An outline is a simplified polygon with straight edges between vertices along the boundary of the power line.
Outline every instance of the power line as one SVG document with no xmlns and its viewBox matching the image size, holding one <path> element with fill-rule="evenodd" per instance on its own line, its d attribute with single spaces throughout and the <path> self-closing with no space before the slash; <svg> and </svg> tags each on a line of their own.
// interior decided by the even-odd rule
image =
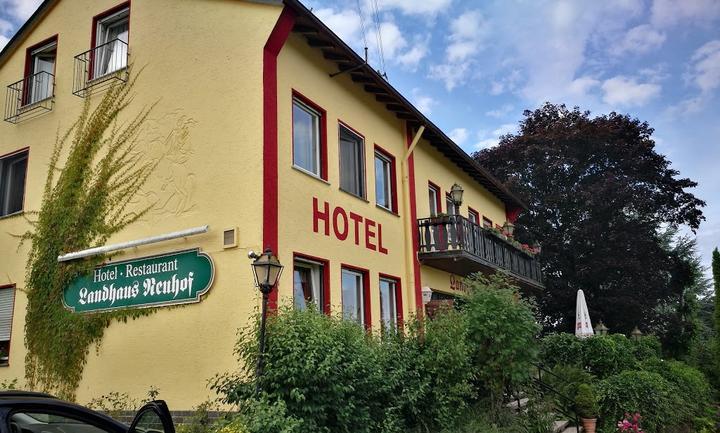
<svg viewBox="0 0 720 433">
<path fill-rule="evenodd" d="M 373 11 L 373 17 L 376 29 L 376 38 L 378 46 L 379 51 L 382 74 L 387 80 L 386 66 L 385 62 L 380 23 L 378 0 L 372 0 L 371 5 Z"/>
</svg>

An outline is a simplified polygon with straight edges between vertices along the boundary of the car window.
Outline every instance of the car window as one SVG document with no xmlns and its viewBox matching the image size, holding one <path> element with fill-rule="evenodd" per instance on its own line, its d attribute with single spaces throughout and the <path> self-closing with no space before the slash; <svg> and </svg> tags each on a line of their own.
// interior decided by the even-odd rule
<svg viewBox="0 0 720 433">
<path fill-rule="evenodd" d="M 35 412 L 14 412 L 9 419 L 9 429 L 10 433 L 112 433 L 103 429 L 75 418 L 71 418 L 51 413 Z"/>
</svg>

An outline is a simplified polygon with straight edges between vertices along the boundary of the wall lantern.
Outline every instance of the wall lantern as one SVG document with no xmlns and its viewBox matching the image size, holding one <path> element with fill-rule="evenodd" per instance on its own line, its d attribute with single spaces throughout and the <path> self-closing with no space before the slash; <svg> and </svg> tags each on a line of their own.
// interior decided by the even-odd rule
<svg viewBox="0 0 720 433">
<path fill-rule="evenodd" d="M 637 341 L 641 338 L 643 334 L 636 325 L 635 327 L 631 332 L 631 338 L 636 341 Z"/>
<path fill-rule="evenodd" d="M 263 254 L 258 254 L 252 251 L 248 252 L 248 257 L 253 260 L 252 267 L 256 287 L 258 287 L 263 296 L 262 307 L 259 349 L 256 371 L 256 393 L 260 394 L 260 379 L 263 373 L 265 349 L 265 343 L 267 308 L 270 293 L 278 281 L 283 269 L 283 267 L 270 248 L 266 248 Z"/>
<path fill-rule="evenodd" d="M 455 207 L 455 214 L 460 214 L 460 207 L 462 203 L 463 196 L 464 190 L 459 184 L 455 183 L 451 188 L 450 193 L 450 197 Z"/>
<path fill-rule="evenodd" d="M 602 321 L 599 321 L 596 325 L 594 329 L 597 335 L 607 335 L 610 329 L 606 327 Z"/>
</svg>

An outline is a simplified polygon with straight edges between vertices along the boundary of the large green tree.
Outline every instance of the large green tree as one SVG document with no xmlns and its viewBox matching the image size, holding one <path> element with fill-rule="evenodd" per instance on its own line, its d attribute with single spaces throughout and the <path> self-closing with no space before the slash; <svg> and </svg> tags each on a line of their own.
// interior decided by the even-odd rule
<svg viewBox="0 0 720 433">
<path fill-rule="evenodd" d="M 540 242 L 543 247 L 542 257 L 547 289 L 538 299 L 546 329 L 571 330 L 574 323 L 575 294 L 578 289 L 585 290 L 591 315 L 595 320 L 602 319 L 616 332 L 629 332 L 635 325 L 645 326 L 657 317 L 657 307 L 670 300 L 681 297 L 689 283 L 682 276 L 683 262 L 663 245 L 662 228 L 686 225 L 695 230 L 704 218 L 701 210 L 705 203 L 686 190 L 697 185 L 692 180 L 680 177 L 666 157 L 656 152 L 652 137 L 653 130 L 646 122 L 616 113 L 592 117 L 589 112 L 560 105 L 547 104 L 534 111 L 525 111 L 518 134 L 503 136 L 498 146 L 478 152 L 473 157 L 492 171 L 528 204 L 529 211 L 522 213 L 517 222 L 517 236 L 524 242 Z"/>
<path fill-rule="evenodd" d="M 714 316 L 715 338 L 715 342 L 714 346 L 716 357 L 717 368 L 720 369 L 720 296 L 717 295 L 720 293 L 720 251 L 716 247 L 712 254 L 712 271 L 714 283 L 714 294 L 715 312 Z"/>
</svg>

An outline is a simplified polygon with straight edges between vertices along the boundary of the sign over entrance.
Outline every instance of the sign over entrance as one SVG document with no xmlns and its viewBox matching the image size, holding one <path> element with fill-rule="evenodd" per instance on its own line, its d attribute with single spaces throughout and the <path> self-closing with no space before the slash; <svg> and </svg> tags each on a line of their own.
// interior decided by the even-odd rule
<svg viewBox="0 0 720 433">
<path fill-rule="evenodd" d="M 64 290 L 63 301 L 65 307 L 74 312 L 84 313 L 106 311 L 127 308 L 142 308 L 198 302 L 211 286 L 214 278 L 214 266 L 211 258 L 197 249 L 183 251 L 107 264 L 96 268 L 89 274 L 77 278 Z"/>
</svg>

